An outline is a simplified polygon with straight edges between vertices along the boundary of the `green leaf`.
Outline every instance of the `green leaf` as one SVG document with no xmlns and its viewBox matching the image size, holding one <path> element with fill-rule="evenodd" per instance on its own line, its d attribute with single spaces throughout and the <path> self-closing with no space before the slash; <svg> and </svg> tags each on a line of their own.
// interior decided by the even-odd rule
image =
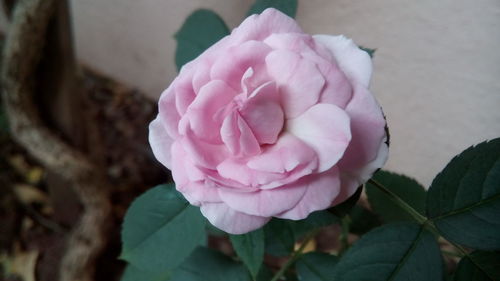
<svg viewBox="0 0 500 281">
<path fill-rule="evenodd" d="M 293 230 L 291 226 L 287 220 L 273 218 L 271 221 L 264 226 L 265 240 L 265 252 L 271 255 L 276 256 L 287 256 L 293 251 L 295 240 Z"/>
<path fill-rule="evenodd" d="M 381 170 L 374 175 L 372 178 L 397 195 L 421 214 L 424 215 L 425 211 L 426 193 L 425 188 L 416 181 L 406 176 Z M 403 210 L 397 205 L 391 201 L 390 197 L 375 186 L 368 182 L 366 185 L 366 193 L 371 206 L 376 214 L 380 216 L 382 220 L 386 222 L 405 221 L 413 221 L 413 217 Z"/>
<path fill-rule="evenodd" d="M 488 142 L 484 142 L 474 147 L 469 148 L 453 159 L 433 181 L 429 189 L 427 199 L 427 215 L 434 223 L 439 232 L 447 239 L 474 249 L 487 250 L 500 250 L 500 137 Z"/>
<path fill-rule="evenodd" d="M 304 281 L 334 281 L 334 268 L 338 261 L 337 257 L 329 254 L 317 252 L 311 252 L 301 256 L 296 263 L 296 267 L 299 280 Z"/>
<path fill-rule="evenodd" d="M 175 189 L 172 185 L 160 185 L 139 196 L 132 204 L 128 210 L 125 217 L 122 232 L 122 241 L 123 245 L 121 258 L 129 262 L 141 270 L 155 272 L 162 272 L 177 267 L 202 242 L 205 235 L 205 221 L 198 208 L 189 205 Z"/>
<path fill-rule="evenodd" d="M 353 195 L 352 195 L 346 200 L 340 204 L 328 209 L 328 211 L 329 211 L 335 215 L 340 218 L 343 217 L 348 214 L 358 201 L 360 197 L 362 192 L 363 186 L 360 186 Z"/>
<path fill-rule="evenodd" d="M 230 239 L 234 249 L 243 262 L 249 270 L 254 280 L 259 272 L 264 256 L 264 232 L 262 228 L 245 234 L 239 235 L 230 235 Z"/>
<path fill-rule="evenodd" d="M 274 8 L 293 18 L 295 17 L 298 5 L 297 0 L 256 0 L 254 4 L 251 7 L 247 14 L 247 16 L 254 14 L 258 14 L 262 13 L 265 9 L 270 8 Z"/>
<path fill-rule="evenodd" d="M 170 280 L 171 281 L 221 281 L 225 280 L 236 281 L 249 281 L 251 280 L 250 276 L 244 266 L 240 263 L 236 262 L 230 258 L 219 252 L 208 248 L 198 247 L 186 260 L 178 269 L 174 271 Z"/>
<path fill-rule="evenodd" d="M 153 273 L 145 271 L 143 271 L 137 268 L 130 264 L 128 264 L 124 271 L 124 272 L 120 280 L 123 281 L 165 281 L 169 280 L 170 275 L 169 272 L 157 273 Z"/>
<path fill-rule="evenodd" d="M 288 221 L 293 231 L 295 239 L 298 239 L 315 229 L 318 228 L 338 223 L 339 221 L 338 217 L 327 211 L 323 210 L 324 211 L 318 211 L 311 213 L 306 219 L 295 221 L 291 221 L 293 220 Z"/>
<path fill-rule="evenodd" d="M 212 11 L 203 9 L 199 9 L 194 12 L 187 18 L 178 32 L 174 36 L 177 41 L 175 60 L 178 71 L 186 63 L 194 59 L 211 46 L 225 36 L 229 34 L 229 30 L 225 23 L 217 14 Z"/>
<path fill-rule="evenodd" d="M 268 281 L 272 279 L 273 275 L 273 273 L 267 266 L 263 265 L 262 265 L 260 270 L 257 276 L 256 281 Z"/>
<path fill-rule="evenodd" d="M 500 280 L 500 253 L 494 252 L 475 251 L 468 256 L 462 258 L 459 264 L 455 273 L 454 280 L 457 281 L 493 281 Z"/>
<path fill-rule="evenodd" d="M 381 222 L 379 218 L 373 213 L 367 209 L 358 205 L 357 205 L 350 211 L 350 216 L 351 222 L 349 226 L 350 232 L 358 235 L 362 235 L 376 227 L 380 226 Z"/>
<path fill-rule="evenodd" d="M 335 268 L 335 280 L 343 281 L 350 280 L 354 281 L 365 280 L 377 281 L 398 280 L 411 280 L 440 281 L 443 277 L 443 265 L 439 247 L 433 235 L 419 225 L 411 223 L 396 223 L 382 226 L 373 230 L 362 237 L 344 254 Z"/>
<path fill-rule="evenodd" d="M 371 58 L 373 58 L 374 54 L 376 51 L 376 49 L 367 48 L 362 46 L 359 46 L 360 49 L 368 53 Z"/>
</svg>

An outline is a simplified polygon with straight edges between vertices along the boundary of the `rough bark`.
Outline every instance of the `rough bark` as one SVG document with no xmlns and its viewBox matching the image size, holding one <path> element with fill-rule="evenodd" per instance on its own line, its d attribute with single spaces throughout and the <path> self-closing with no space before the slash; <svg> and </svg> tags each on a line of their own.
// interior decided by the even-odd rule
<svg viewBox="0 0 500 281">
<path fill-rule="evenodd" d="M 1 77 L 4 90 L 2 94 L 13 137 L 19 143 L 34 157 L 48 169 L 70 182 L 72 187 L 82 203 L 84 210 L 79 223 L 74 227 L 67 241 L 67 249 L 60 265 L 60 280 L 75 280 L 88 281 L 94 279 L 95 259 L 106 242 L 104 233 L 110 210 L 110 205 L 107 195 L 108 187 L 102 171 L 96 167 L 89 157 L 62 140 L 58 135 L 48 128 L 42 119 L 34 98 L 37 94 L 36 81 L 36 69 L 40 60 L 45 40 L 47 25 L 54 11 L 58 1 L 52 0 L 21 0 L 17 4 L 13 13 L 11 25 L 5 44 Z"/>
</svg>

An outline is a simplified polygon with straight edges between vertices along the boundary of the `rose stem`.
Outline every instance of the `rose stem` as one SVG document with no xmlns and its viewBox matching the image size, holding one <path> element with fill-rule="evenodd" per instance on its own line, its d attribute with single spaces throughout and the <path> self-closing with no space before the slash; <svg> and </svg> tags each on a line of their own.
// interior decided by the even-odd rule
<svg viewBox="0 0 500 281">
<path fill-rule="evenodd" d="M 302 242 L 298 250 L 294 251 L 291 257 L 290 258 L 280 269 L 273 277 L 270 281 L 278 281 L 290 266 L 292 266 L 295 261 L 301 256 L 304 249 L 311 240 L 315 237 L 319 230 L 315 230 L 311 231 Z"/>
<path fill-rule="evenodd" d="M 368 182 L 372 184 L 376 187 L 381 191 L 388 195 L 391 200 L 408 213 L 417 221 L 421 224 L 425 226 L 433 233 L 438 236 L 441 236 L 439 232 L 432 221 L 422 215 L 412 207 L 402 200 L 398 195 L 394 193 L 383 185 L 376 181 L 371 178 Z M 469 256 L 466 250 L 461 246 L 453 242 L 446 239 L 449 243 L 455 247 L 460 253 L 465 256 Z"/>
<path fill-rule="evenodd" d="M 339 256 L 341 256 L 349 247 L 348 236 L 350 231 L 350 227 L 351 220 L 349 216 L 345 214 L 345 216 L 341 218 L 341 233 L 339 238 L 341 245 L 341 247 L 339 251 Z"/>
</svg>

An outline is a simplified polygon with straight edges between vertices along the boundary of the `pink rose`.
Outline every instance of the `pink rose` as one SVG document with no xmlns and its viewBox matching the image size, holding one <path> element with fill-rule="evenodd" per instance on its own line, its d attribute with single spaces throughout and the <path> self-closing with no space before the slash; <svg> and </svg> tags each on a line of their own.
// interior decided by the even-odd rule
<svg viewBox="0 0 500 281">
<path fill-rule="evenodd" d="M 379 168 L 386 162 L 388 151 L 384 117 L 380 107 L 368 89 L 372 68 L 371 57 L 344 36 L 310 35 L 304 33 L 293 19 L 274 9 L 267 9 L 261 14 L 248 17 L 239 27 L 182 68 L 179 75 L 161 95 L 158 116 L 150 125 L 149 140 L 156 158 L 171 171 L 177 188 L 191 204 L 200 206 L 202 213 L 212 224 L 229 233 L 238 234 L 257 229 L 274 217 L 297 220 L 306 218 L 311 212 L 324 209 L 344 201 Z"/>
</svg>

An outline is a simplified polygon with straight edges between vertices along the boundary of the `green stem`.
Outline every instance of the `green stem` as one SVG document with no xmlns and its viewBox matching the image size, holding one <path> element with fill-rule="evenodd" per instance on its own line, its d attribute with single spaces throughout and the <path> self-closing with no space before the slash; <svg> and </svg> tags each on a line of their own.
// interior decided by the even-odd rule
<svg viewBox="0 0 500 281">
<path fill-rule="evenodd" d="M 339 251 L 339 256 L 349 248 L 348 236 L 349 234 L 350 229 L 349 228 L 351 221 L 348 215 L 345 216 L 341 218 L 341 231 L 339 239 L 340 241 L 341 247 Z"/>
<path fill-rule="evenodd" d="M 298 250 L 294 251 L 291 257 L 290 258 L 280 269 L 273 277 L 270 281 L 278 281 L 283 275 L 290 266 L 292 266 L 295 261 L 301 256 L 304 249 L 311 240 L 315 237 L 318 232 L 318 230 L 314 230 L 308 234 L 301 244 Z"/>
<path fill-rule="evenodd" d="M 450 257 L 456 257 L 460 258 L 464 256 L 463 255 L 458 253 L 453 252 L 444 250 L 441 250 L 442 253 Z"/>
<path fill-rule="evenodd" d="M 441 236 L 439 232 L 432 221 L 422 215 L 412 207 L 402 200 L 398 195 L 394 193 L 378 182 L 370 178 L 369 182 L 390 197 L 391 200 L 408 213 L 417 221 L 421 224 L 425 226 L 426 228 L 437 236 Z M 469 256 L 468 252 L 461 246 L 451 241 L 447 240 L 450 244 L 454 246 L 463 256 Z"/>
<path fill-rule="evenodd" d="M 423 216 L 417 211 L 400 198 L 397 194 L 394 193 L 378 182 L 372 179 L 371 178 L 368 182 L 372 184 L 378 188 L 381 191 L 390 197 L 392 201 L 404 210 L 409 214 L 418 222 L 421 224 L 427 224 L 428 220 L 427 218 Z"/>
</svg>

